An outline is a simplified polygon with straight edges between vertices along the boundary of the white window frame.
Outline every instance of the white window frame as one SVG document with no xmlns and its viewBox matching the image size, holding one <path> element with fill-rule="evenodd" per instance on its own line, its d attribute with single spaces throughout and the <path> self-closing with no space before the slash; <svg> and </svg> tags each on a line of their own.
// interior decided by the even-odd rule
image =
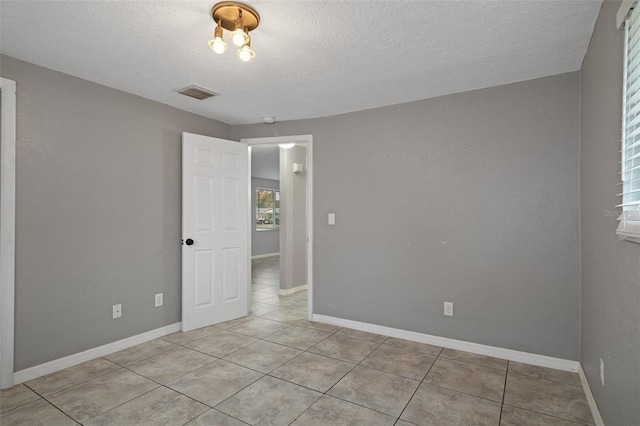
<svg viewBox="0 0 640 426">
<path fill-rule="evenodd" d="M 261 228 L 257 227 L 255 223 L 253 226 L 257 232 L 272 231 L 279 230 L 281 225 L 275 223 L 278 216 L 279 212 L 276 212 L 276 201 L 280 201 L 280 188 L 260 187 L 256 187 L 255 192 L 256 202 L 253 207 L 254 207 L 254 216 L 257 216 L 258 212 L 257 201 L 257 191 L 268 191 L 273 192 L 274 203 L 273 208 L 273 222 L 270 224 L 273 226 L 266 228 L 265 227 Z"/>
<path fill-rule="evenodd" d="M 636 2 L 632 1 L 624 1 L 618 13 L 618 26 L 621 22 L 620 17 L 624 16 L 625 35 L 624 54 L 623 103 L 623 120 L 621 148 L 621 185 L 622 191 L 619 195 L 622 199 L 622 203 L 617 206 L 623 209 L 618 219 L 620 223 L 617 229 L 617 235 L 622 240 L 640 243 L 640 205 L 633 201 L 630 181 L 638 182 L 640 171 L 630 172 L 625 168 L 629 166 L 629 161 L 626 157 L 632 143 L 636 143 L 631 138 L 627 139 L 628 118 L 627 103 L 627 90 L 636 81 L 640 82 L 638 71 L 634 72 L 633 81 L 629 81 L 628 68 L 629 46 L 633 46 L 634 50 L 640 56 L 640 28 L 631 32 L 630 21 Z M 640 26 L 640 16 L 634 16 L 635 20 L 634 25 Z M 635 120 L 638 125 L 640 119 L 633 117 L 631 123 Z M 629 37 L 633 37 L 634 42 L 630 44 Z M 640 13 L 639 9 L 634 13 Z"/>
</svg>

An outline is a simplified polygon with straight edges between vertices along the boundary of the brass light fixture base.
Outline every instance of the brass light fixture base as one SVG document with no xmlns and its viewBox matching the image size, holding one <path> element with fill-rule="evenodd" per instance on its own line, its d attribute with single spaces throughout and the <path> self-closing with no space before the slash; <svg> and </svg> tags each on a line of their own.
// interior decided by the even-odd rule
<svg viewBox="0 0 640 426">
<path fill-rule="evenodd" d="M 236 21 L 241 20 L 244 29 L 248 32 L 253 30 L 258 27 L 260 19 L 259 14 L 251 7 L 245 4 L 233 1 L 225 1 L 215 4 L 210 12 L 215 23 L 222 25 L 220 26 L 229 31 L 234 31 L 236 27 Z"/>
</svg>

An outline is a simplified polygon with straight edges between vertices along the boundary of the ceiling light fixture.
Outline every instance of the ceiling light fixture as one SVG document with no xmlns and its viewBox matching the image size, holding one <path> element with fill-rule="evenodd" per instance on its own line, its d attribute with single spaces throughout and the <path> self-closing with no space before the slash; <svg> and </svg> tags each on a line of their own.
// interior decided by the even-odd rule
<svg viewBox="0 0 640 426">
<path fill-rule="evenodd" d="M 211 11 L 212 18 L 217 25 L 214 34 L 214 38 L 209 41 L 209 47 L 219 54 L 226 52 L 227 45 L 223 40 L 223 28 L 230 32 L 230 39 L 233 44 L 241 48 L 236 52 L 242 61 L 246 62 L 255 57 L 255 53 L 251 48 L 251 39 L 248 33 L 255 29 L 259 24 L 260 18 L 258 13 L 251 7 L 245 4 L 233 1 L 226 1 L 215 4 Z"/>
</svg>

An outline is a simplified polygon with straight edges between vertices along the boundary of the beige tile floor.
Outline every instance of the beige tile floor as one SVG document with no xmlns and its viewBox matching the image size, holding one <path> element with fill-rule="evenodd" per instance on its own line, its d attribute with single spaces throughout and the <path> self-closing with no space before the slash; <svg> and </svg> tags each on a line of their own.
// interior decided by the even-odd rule
<svg viewBox="0 0 640 426">
<path fill-rule="evenodd" d="M 176 333 L 15 386 L 0 393 L 0 425 L 16 425 L 282 425 L 592 425 L 593 421 L 577 374 L 544 368 L 306 321 L 306 292 L 284 297 L 277 296 L 277 258 L 257 260 L 254 265 L 254 308 L 249 317 L 186 333 Z"/>
</svg>

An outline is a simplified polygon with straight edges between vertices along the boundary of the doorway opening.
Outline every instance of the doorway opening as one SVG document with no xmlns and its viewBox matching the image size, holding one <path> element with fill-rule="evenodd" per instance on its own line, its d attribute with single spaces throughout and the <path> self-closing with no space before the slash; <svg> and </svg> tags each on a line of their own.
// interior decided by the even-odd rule
<svg viewBox="0 0 640 426">
<path fill-rule="evenodd" d="M 248 308 L 253 314 L 292 322 L 310 320 L 313 314 L 312 287 L 312 135 L 242 139 L 250 147 L 249 168 L 251 176 L 251 198 L 249 215 L 253 223 L 249 247 L 251 258 L 251 294 Z"/>
<path fill-rule="evenodd" d="M 251 227 L 251 292 L 253 303 L 250 309 L 254 315 L 263 315 L 279 309 L 280 269 L 280 147 L 276 144 L 260 144 L 251 146 L 250 158 L 251 184 L 251 200 L 249 217 L 255 220 Z"/>
</svg>

